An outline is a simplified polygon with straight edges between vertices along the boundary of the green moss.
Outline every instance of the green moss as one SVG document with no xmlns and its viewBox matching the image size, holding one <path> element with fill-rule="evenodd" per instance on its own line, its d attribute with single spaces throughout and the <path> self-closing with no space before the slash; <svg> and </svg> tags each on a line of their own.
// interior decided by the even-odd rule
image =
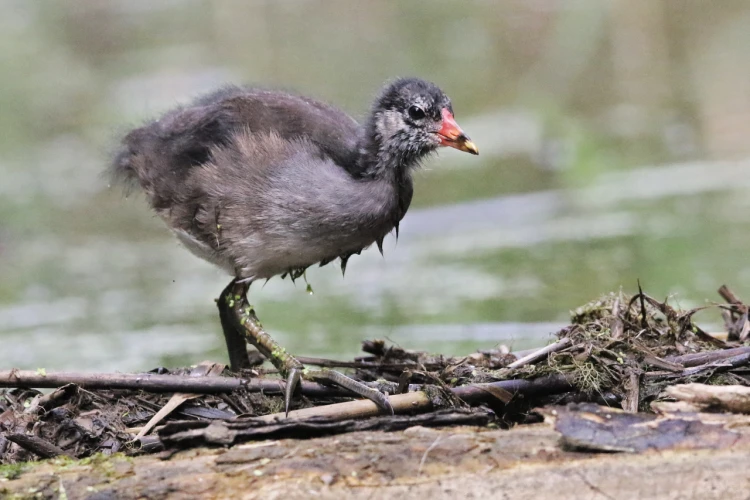
<svg viewBox="0 0 750 500">
<path fill-rule="evenodd" d="M 728 374 L 724 373 L 715 373 L 708 378 L 704 383 L 710 385 L 733 385 L 737 383 L 735 378 Z"/>
<path fill-rule="evenodd" d="M 654 356 L 662 358 L 687 352 L 700 352 L 716 348 L 696 334 L 696 329 L 691 321 L 692 313 L 674 308 L 665 301 L 658 301 L 646 295 L 632 297 L 620 292 L 606 295 L 571 311 L 572 325 L 559 331 L 558 338 L 570 340 L 570 347 L 549 355 L 546 360 L 516 369 L 504 368 L 492 371 L 486 370 L 485 375 L 497 380 L 520 378 L 535 378 L 554 374 L 563 375 L 581 392 L 592 395 L 607 392 L 622 396 L 628 393 L 632 374 L 653 371 L 653 367 L 643 361 Z M 659 395 L 664 386 L 676 383 L 676 377 L 672 376 L 665 380 L 649 379 L 647 384 L 642 381 L 639 393 L 639 407 L 648 410 L 648 403 Z M 733 383 L 730 375 L 702 373 L 680 378 L 682 382 L 704 382 L 723 385 Z M 476 378 L 472 372 L 470 378 Z"/>
<path fill-rule="evenodd" d="M 24 462 L 12 464 L 0 465 L 0 478 L 11 480 L 17 479 L 33 465 Z"/>
<path fill-rule="evenodd" d="M 599 393 L 611 387 L 614 381 L 601 367 L 590 361 L 580 363 L 574 363 L 575 369 L 572 371 L 574 384 L 583 392 L 588 394 Z"/>
<path fill-rule="evenodd" d="M 573 324 L 584 325 L 611 317 L 615 303 L 620 303 L 624 309 L 628 303 L 622 304 L 625 299 L 622 293 L 617 294 L 611 293 L 602 297 L 587 303 L 571 311 L 571 320 Z"/>
</svg>

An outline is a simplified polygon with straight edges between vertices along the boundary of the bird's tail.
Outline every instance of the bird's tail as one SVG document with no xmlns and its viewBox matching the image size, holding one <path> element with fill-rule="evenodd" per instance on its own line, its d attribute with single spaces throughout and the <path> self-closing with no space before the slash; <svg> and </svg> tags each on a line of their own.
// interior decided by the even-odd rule
<svg viewBox="0 0 750 500">
<path fill-rule="evenodd" d="M 142 159 L 145 147 L 144 140 L 145 138 L 142 129 L 135 129 L 123 138 L 118 148 L 108 169 L 108 175 L 113 185 L 121 185 L 128 191 L 136 187 L 141 184 L 139 163 Z"/>
<path fill-rule="evenodd" d="M 149 160 L 150 154 L 154 145 L 154 136 L 148 125 L 134 130 L 123 137 L 115 153 L 108 170 L 111 185 L 122 185 L 127 193 L 139 186 L 149 195 L 154 180 L 149 178 L 151 174 L 150 170 L 146 164 Z"/>
</svg>

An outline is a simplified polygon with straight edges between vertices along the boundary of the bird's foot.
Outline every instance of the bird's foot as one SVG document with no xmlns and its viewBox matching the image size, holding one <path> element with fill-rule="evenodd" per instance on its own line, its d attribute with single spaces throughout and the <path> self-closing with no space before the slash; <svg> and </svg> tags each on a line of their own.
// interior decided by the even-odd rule
<svg viewBox="0 0 750 500">
<path fill-rule="evenodd" d="M 251 343 L 274 365 L 287 380 L 284 397 L 285 411 L 288 415 L 293 395 L 302 377 L 309 380 L 340 387 L 372 401 L 388 413 L 393 414 L 393 410 L 386 395 L 381 392 L 336 371 L 328 369 L 312 371 L 306 370 L 303 364 L 282 347 L 264 330 L 253 309 L 247 301 L 246 295 L 249 284 L 233 280 L 225 289 L 217 302 L 229 352 L 231 368 L 236 371 L 251 366 L 247 353 L 246 342 Z"/>
<path fill-rule="evenodd" d="M 393 415 L 394 411 L 388 399 L 387 395 L 337 371 L 325 368 L 318 370 L 309 370 L 302 368 L 293 368 L 288 372 L 286 389 L 285 390 L 285 412 L 288 415 L 293 394 L 301 379 L 301 378 L 326 385 L 333 385 L 342 388 L 351 392 L 355 395 L 362 397 L 371 401 L 387 413 Z"/>
</svg>

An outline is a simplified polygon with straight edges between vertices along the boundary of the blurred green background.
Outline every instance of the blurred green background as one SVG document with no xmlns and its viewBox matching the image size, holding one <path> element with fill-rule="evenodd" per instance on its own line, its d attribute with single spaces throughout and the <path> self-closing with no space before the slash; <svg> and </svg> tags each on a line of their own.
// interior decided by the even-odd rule
<svg viewBox="0 0 750 500">
<path fill-rule="evenodd" d="M 542 344 L 568 317 L 568 311 L 600 294 L 621 288 L 632 293 L 639 278 L 647 292 L 687 307 L 718 299 L 715 289 L 725 282 L 741 297 L 750 298 L 750 174 L 750 3 L 745 1 L 653 0 L 380 1 L 100 0 L 0 0 L 0 367 L 96 370 L 134 370 L 226 358 L 214 302 L 229 278 L 183 250 L 147 208 L 141 195 L 126 198 L 101 175 L 120 135 L 148 118 L 225 82 L 283 86 L 333 102 L 361 118 L 385 79 L 414 75 L 435 81 L 452 97 L 458 121 L 481 148 L 479 158 L 445 150 L 416 175 L 416 199 L 403 224 L 399 241 L 386 240 L 384 260 L 373 248 L 350 261 L 346 279 L 332 266 L 307 273 L 316 294 L 309 296 L 302 285 L 276 279 L 250 292 L 264 324 L 291 352 L 307 355 L 352 356 L 363 338 L 387 337 L 405 347 L 460 354 L 505 343 L 517 349 Z"/>
</svg>

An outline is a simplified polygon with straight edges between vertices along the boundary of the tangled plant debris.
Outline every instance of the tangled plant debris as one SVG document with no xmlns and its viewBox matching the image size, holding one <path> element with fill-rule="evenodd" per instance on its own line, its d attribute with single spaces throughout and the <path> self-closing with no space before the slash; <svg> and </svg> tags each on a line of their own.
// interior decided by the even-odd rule
<svg viewBox="0 0 750 500">
<path fill-rule="evenodd" d="M 15 464 L 40 458 L 61 457 L 79 458 L 121 452 L 131 455 L 203 445 L 228 445 L 247 440 L 286 437 L 308 437 L 366 429 L 395 430 L 415 425 L 510 425 L 541 420 L 543 413 L 533 410 L 546 405 L 574 402 L 598 402 L 630 412 L 650 411 L 652 405 L 675 399 L 664 389 L 677 384 L 697 382 L 718 385 L 749 385 L 748 307 L 724 286 L 718 291 L 727 303 L 712 305 L 723 313 L 726 335 L 708 335 L 691 318 L 700 309 L 680 310 L 640 292 L 631 297 L 621 292 L 610 294 L 572 311 L 572 324 L 557 333 L 558 341 L 541 349 L 511 353 L 504 347 L 457 358 L 405 350 L 378 340 L 362 343 L 367 355 L 351 361 L 302 358 L 305 364 L 354 369 L 354 376 L 389 394 L 397 416 L 383 416 L 370 401 L 354 400 L 343 390 L 305 381 L 288 420 L 283 415 L 283 382 L 259 367 L 237 374 L 228 374 L 223 364 L 204 362 L 193 368 L 173 371 L 160 370 L 138 375 L 30 372 L 15 370 L 0 372 L 0 406 L 0 463 Z M 53 392 L 41 393 L 39 388 L 54 388 Z"/>
</svg>

